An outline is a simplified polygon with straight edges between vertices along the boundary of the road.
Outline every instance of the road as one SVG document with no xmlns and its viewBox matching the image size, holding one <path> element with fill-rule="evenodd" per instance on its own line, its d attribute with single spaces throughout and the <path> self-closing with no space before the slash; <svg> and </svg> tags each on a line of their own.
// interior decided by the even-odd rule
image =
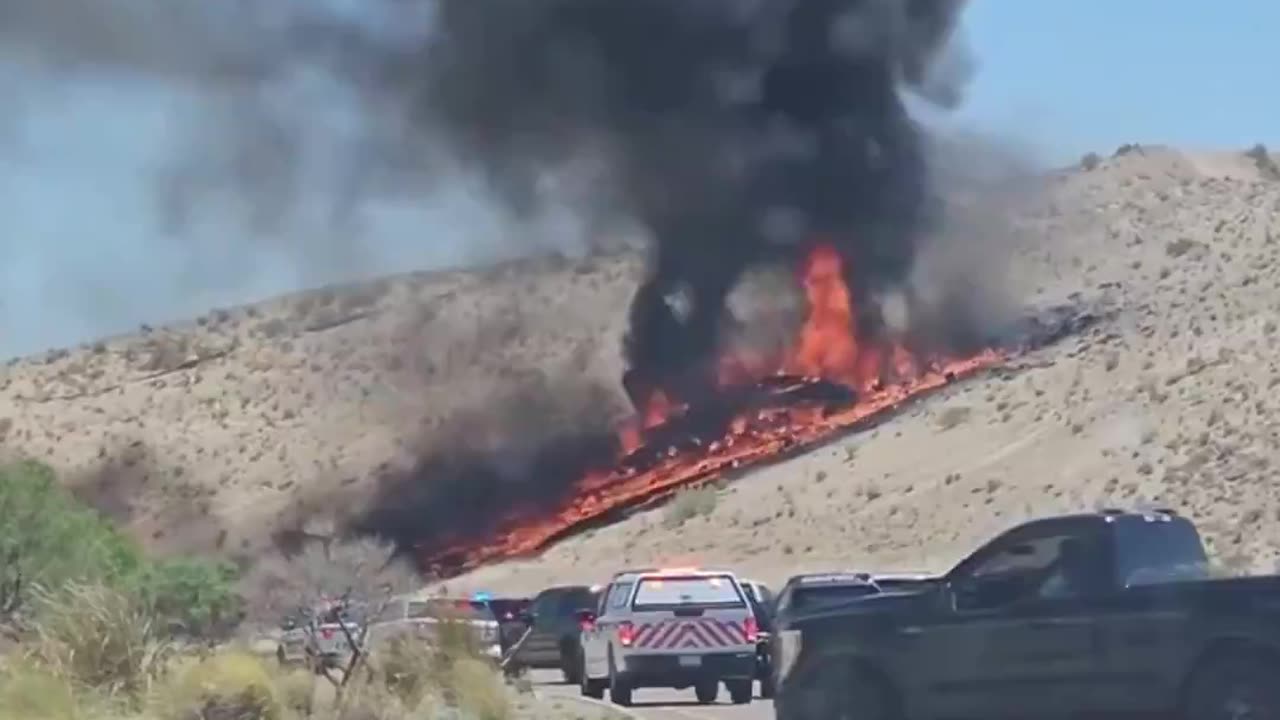
<svg viewBox="0 0 1280 720">
<path fill-rule="evenodd" d="M 678 691 L 665 689 L 641 689 L 635 691 L 633 705 L 629 708 L 616 708 L 627 711 L 632 716 L 646 720 L 774 720 L 773 702 L 756 697 L 750 704 L 737 706 L 730 704 L 727 693 L 722 687 L 718 703 L 714 705 L 700 705 L 693 699 L 693 690 Z M 548 697 L 582 700 L 578 687 L 563 684 L 557 671 L 533 671 L 531 676 L 538 694 Z"/>
</svg>

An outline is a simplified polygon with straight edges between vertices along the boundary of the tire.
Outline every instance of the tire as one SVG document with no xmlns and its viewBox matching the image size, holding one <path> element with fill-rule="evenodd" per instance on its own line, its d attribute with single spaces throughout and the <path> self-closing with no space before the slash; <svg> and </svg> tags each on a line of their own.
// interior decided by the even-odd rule
<svg viewBox="0 0 1280 720">
<path fill-rule="evenodd" d="M 713 681 L 700 681 L 695 684 L 695 695 L 698 702 L 702 704 L 712 704 L 716 702 L 719 692 L 719 681 L 711 680 Z"/>
<path fill-rule="evenodd" d="M 1231 720 L 1235 718 L 1264 719 L 1280 718 L 1280 688 L 1276 682 L 1277 664 L 1265 657 L 1234 656 L 1212 661 L 1195 672 L 1187 687 L 1182 714 L 1186 720 Z"/>
<path fill-rule="evenodd" d="M 609 691 L 610 701 L 618 706 L 628 707 L 632 705 L 632 698 L 633 690 L 629 683 L 624 678 L 617 674 L 611 674 L 609 681 Z"/>
<path fill-rule="evenodd" d="M 754 681 L 750 679 L 743 680 L 732 680 L 725 683 L 730 696 L 731 702 L 736 705 L 740 705 L 749 704 L 753 698 Z"/>
<path fill-rule="evenodd" d="M 607 683 L 605 680 L 593 679 L 586 675 L 585 668 L 582 673 L 579 685 L 582 696 L 599 700 L 603 698 Z"/>
<path fill-rule="evenodd" d="M 764 699 L 771 699 L 776 695 L 774 681 L 772 675 L 768 675 L 760 679 L 760 697 Z"/>
<path fill-rule="evenodd" d="M 562 676 L 564 683 L 570 685 L 579 684 L 581 680 L 581 667 L 580 652 L 578 648 L 566 642 L 562 642 L 560 649 L 560 665 Z"/>
<path fill-rule="evenodd" d="M 797 667 L 777 691 L 774 702 L 776 720 L 894 720 L 896 714 L 892 695 L 877 678 L 847 663 L 831 660 Z"/>
<path fill-rule="evenodd" d="M 609 674 L 608 681 L 609 685 L 608 689 L 611 702 L 617 705 L 625 707 L 631 706 L 633 689 L 625 677 L 615 669 L 612 653 L 609 657 Z"/>
</svg>

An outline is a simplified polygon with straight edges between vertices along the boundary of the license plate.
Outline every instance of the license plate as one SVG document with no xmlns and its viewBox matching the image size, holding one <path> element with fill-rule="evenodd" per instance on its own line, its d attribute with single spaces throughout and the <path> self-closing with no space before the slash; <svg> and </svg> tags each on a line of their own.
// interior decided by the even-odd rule
<svg viewBox="0 0 1280 720">
<path fill-rule="evenodd" d="M 678 664 L 683 667 L 697 667 L 701 665 L 701 656 L 686 656 L 688 655 L 678 657 Z"/>
</svg>

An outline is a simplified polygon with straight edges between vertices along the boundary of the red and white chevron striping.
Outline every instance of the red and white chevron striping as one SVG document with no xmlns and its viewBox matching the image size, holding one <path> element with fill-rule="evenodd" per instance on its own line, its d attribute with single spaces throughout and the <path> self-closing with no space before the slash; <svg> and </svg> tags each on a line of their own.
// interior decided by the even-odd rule
<svg viewBox="0 0 1280 720">
<path fill-rule="evenodd" d="M 633 647 L 647 649 L 721 648 L 739 646 L 748 644 L 743 627 L 737 622 L 723 622 L 708 618 L 695 620 L 667 621 L 637 625 Z"/>
</svg>

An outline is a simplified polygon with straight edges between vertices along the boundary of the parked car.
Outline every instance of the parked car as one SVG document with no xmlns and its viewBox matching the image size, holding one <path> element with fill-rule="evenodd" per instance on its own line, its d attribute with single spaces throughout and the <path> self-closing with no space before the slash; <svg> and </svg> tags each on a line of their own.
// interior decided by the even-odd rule
<svg viewBox="0 0 1280 720">
<path fill-rule="evenodd" d="M 451 622 L 465 624 L 472 633 L 472 641 L 481 655 L 497 663 L 501 657 L 499 622 L 486 602 L 469 599 L 430 597 L 418 595 L 407 595 L 394 598 L 386 606 L 375 621 L 369 624 L 366 642 L 369 647 L 375 648 L 397 636 L 409 635 L 428 643 L 437 642 L 442 623 Z"/>
<path fill-rule="evenodd" d="M 354 608 L 348 604 L 326 603 L 316 608 L 300 608 L 281 622 L 281 634 L 276 651 L 277 661 L 282 665 L 303 665 L 317 673 L 344 667 L 350 658 L 354 644 L 360 641 L 363 625 Z"/>
<path fill-rule="evenodd" d="M 1039 519 L 1012 528 L 982 546 L 941 577 L 798 614 L 776 633 L 772 653 L 777 691 L 775 710 L 778 720 L 816 720 L 844 716 L 853 708 L 867 720 L 1054 715 L 1088 717 L 1143 715 L 1194 719 L 1280 718 L 1280 575 L 1214 579 L 1210 574 L 1205 550 L 1193 522 L 1169 510 L 1142 512 L 1109 510 Z"/>
<path fill-rule="evenodd" d="M 598 606 L 600 588 L 584 585 L 566 585 L 547 588 L 534 597 L 523 619 L 532 631 L 515 653 L 514 662 L 524 667 L 561 670 L 565 682 L 575 684 L 579 682 L 581 659 L 579 655 L 579 611 L 593 610 Z"/>
<path fill-rule="evenodd" d="M 758 630 L 756 669 L 755 679 L 760 685 L 760 697 L 770 699 L 773 695 L 773 684 L 769 650 L 769 639 L 773 629 L 773 617 L 776 599 L 772 590 L 761 581 L 750 579 L 740 580 L 743 591 L 747 596 L 756 617 Z"/>
</svg>

